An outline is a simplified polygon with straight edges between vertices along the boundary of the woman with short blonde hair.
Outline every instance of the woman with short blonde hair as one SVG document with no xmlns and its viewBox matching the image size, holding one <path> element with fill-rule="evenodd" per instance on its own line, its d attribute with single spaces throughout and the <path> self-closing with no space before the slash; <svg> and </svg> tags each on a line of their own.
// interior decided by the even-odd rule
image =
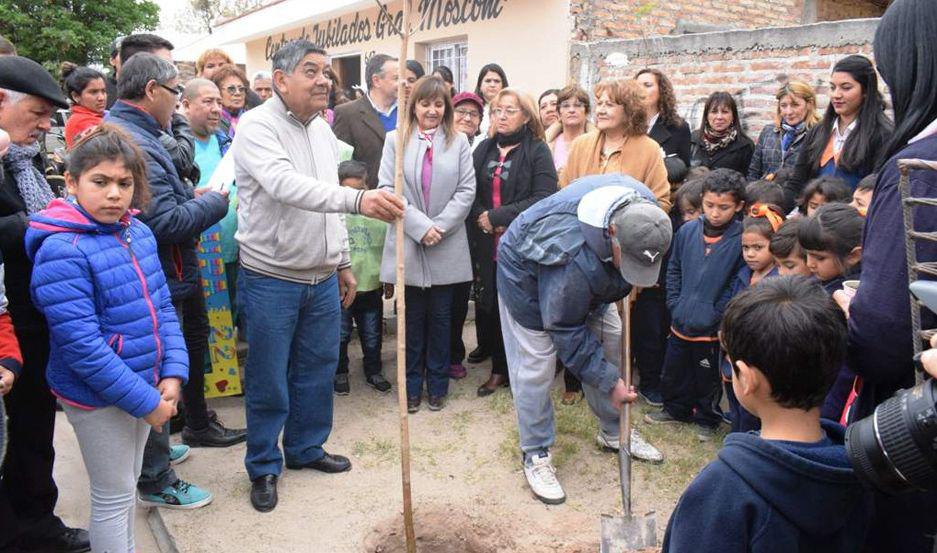
<svg viewBox="0 0 937 553">
<path fill-rule="evenodd" d="M 582 135 L 595 129 L 589 120 L 591 101 L 587 92 L 577 85 L 570 85 L 557 92 L 557 106 L 558 120 L 545 130 L 545 139 L 553 155 L 554 163 L 558 173 L 562 173 L 565 167 L 572 142 Z"/>
<path fill-rule="evenodd" d="M 544 140 L 545 132 L 539 117 L 539 109 L 535 103 L 534 99 L 528 94 L 515 88 L 505 88 L 498 92 L 491 101 L 489 105 L 489 111 L 492 122 L 496 116 L 495 112 L 504 98 L 511 97 L 516 100 L 517 106 L 522 112 L 522 117 L 529 120 L 524 124 L 528 129 L 533 137 L 540 140 Z M 488 131 L 488 136 L 493 137 L 498 133 L 497 129 L 495 125 L 491 125 Z"/>
<path fill-rule="evenodd" d="M 661 148 L 655 140 L 647 136 L 648 119 L 644 103 L 644 94 L 639 83 L 630 79 L 614 79 L 598 82 L 593 91 L 596 99 L 595 120 L 597 130 L 579 137 L 572 144 L 565 168 L 559 182 L 561 188 L 581 177 L 595 174 L 618 173 L 630 176 L 647 186 L 654 194 L 660 207 L 666 211 L 670 209 L 670 188 Z"/>
<path fill-rule="evenodd" d="M 790 81 L 779 88 L 775 96 L 778 102 L 773 124 L 766 125 L 758 139 L 748 172 L 748 180 L 755 180 L 766 178 L 770 180 L 783 167 L 793 168 L 796 162 L 807 132 L 821 120 L 817 111 L 816 94 L 812 86 L 801 81 Z"/>
</svg>

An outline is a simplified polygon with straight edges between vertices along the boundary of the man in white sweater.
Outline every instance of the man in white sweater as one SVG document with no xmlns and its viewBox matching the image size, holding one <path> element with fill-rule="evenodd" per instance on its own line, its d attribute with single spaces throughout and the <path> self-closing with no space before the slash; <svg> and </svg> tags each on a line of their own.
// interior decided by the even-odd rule
<svg viewBox="0 0 937 553">
<path fill-rule="evenodd" d="M 251 503 L 260 512 L 272 511 L 277 502 L 277 482 L 285 456 L 286 468 L 341 472 L 352 468 L 347 457 L 326 453 L 323 448 L 332 426 L 332 384 L 339 354 L 340 304 L 349 305 L 354 300 L 356 282 L 351 270 L 343 213 L 356 213 L 390 222 L 403 215 L 403 201 L 383 190 L 360 191 L 339 186 L 337 175 L 338 154 L 336 138 L 321 114 L 327 106 L 330 81 L 325 74 L 329 61 L 324 50 L 302 39 L 286 44 L 272 57 L 274 96 L 242 117 L 233 144 L 238 202 L 238 229 L 235 237 L 240 245 L 239 293 L 245 313 L 249 351 L 246 370 L 245 399 L 248 429 L 246 467 L 252 483 Z M 279 451 L 278 438 L 282 430 L 284 452 Z"/>
</svg>

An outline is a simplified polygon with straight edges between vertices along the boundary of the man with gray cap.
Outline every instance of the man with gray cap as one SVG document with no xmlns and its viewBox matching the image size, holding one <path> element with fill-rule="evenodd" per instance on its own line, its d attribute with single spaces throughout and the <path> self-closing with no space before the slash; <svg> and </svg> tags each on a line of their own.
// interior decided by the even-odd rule
<svg viewBox="0 0 937 553">
<path fill-rule="evenodd" d="M 19 56 L 0 57 L 0 129 L 9 134 L 11 144 L 3 160 L 3 177 L 0 183 L 0 243 L 6 270 L 4 282 L 7 290 L 8 307 L 23 354 L 23 365 L 12 391 L 3 398 L 9 418 L 8 453 L 0 475 L 0 550 L 90 551 L 89 535 L 85 530 L 67 528 L 54 513 L 58 491 L 53 479 L 55 400 L 46 383 L 45 371 L 49 353 L 49 336 L 45 320 L 32 304 L 29 291 L 32 269 L 24 244 L 28 216 L 44 208 L 55 196 L 45 177 L 46 164 L 40 152 L 39 141 L 50 128 L 50 118 L 56 107 L 67 108 L 68 103 L 51 75 L 36 62 Z"/>
<path fill-rule="evenodd" d="M 498 245 L 498 287 L 502 327 L 512 391 L 516 408 L 525 475 L 533 494 L 544 503 L 555 504 L 565 502 L 565 494 L 557 479 L 549 451 L 556 438 L 550 392 L 554 379 L 557 358 L 582 381 L 585 397 L 600 423 L 597 444 L 610 450 L 619 448 L 619 411 L 623 403 L 635 400 L 635 394 L 626 388 L 619 371 L 621 320 L 612 303 L 627 296 L 634 286 L 652 286 L 657 282 L 661 261 L 671 242 L 672 229 L 669 217 L 657 205 L 654 193 L 633 178 L 618 174 L 587 176 L 527 209 L 510 226 Z M 632 431 L 631 452 L 634 458 L 661 463 L 662 455 Z"/>
</svg>

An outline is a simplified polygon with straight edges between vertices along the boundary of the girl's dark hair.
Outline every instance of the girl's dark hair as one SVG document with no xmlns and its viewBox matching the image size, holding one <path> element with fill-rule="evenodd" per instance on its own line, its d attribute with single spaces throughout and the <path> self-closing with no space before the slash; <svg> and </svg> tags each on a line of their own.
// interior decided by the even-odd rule
<svg viewBox="0 0 937 553">
<path fill-rule="evenodd" d="M 455 84 L 454 83 L 454 76 L 450 68 L 444 65 L 440 65 L 433 70 L 432 74 L 437 75 L 445 82 L 451 85 Z"/>
<path fill-rule="evenodd" d="M 85 172 L 93 168 L 103 161 L 121 161 L 133 177 L 134 189 L 131 207 L 145 211 L 151 197 L 147 179 L 145 158 L 132 137 L 117 126 L 107 123 L 101 123 L 75 143 L 68 152 L 66 159 L 66 172 L 76 180 Z"/>
<path fill-rule="evenodd" d="M 756 203 L 771 204 L 775 206 L 783 205 L 785 196 L 782 188 L 772 181 L 764 180 L 758 180 L 750 183 L 746 186 L 745 193 L 746 205 L 752 205 Z"/>
<path fill-rule="evenodd" d="M 558 90 L 560 89 L 549 89 L 543 92 L 539 97 L 537 103 L 539 109 L 539 105 L 543 98 L 549 95 L 558 95 L 560 91 Z"/>
<path fill-rule="evenodd" d="M 679 210 L 681 202 L 685 202 L 697 209 L 701 209 L 702 204 L 703 178 L 694 178 L 684 182 L 675 193 L 674 204 Z"/>
<path fill-rule="evenodd" d="M 887 161 L 934 120 L 937 119 L 937 51 L 932 47 L 922 47 L 926 44 L 932 44 L 937 32 L 937 13 L 933 0 L 902 0 L 891 5 L 880 20 L 874 39 L 874 55 L 883 79 L 888 85 L 894 111 L 895 131 L 885 147 L 881 162 Z"/>
<path fill-rule="evenodd" d="M 711 94 L 707 99 L 704 108 L 702 118 L 701 128 L 706 128 L 709 126 L 708 121 L 708 115 L 713 108 L 723 106 L 727 106 L 733 114 L 733 121 L 732 125 L 740 137 L 745 136 L 745 133 L 741 125 L 737 104 L 734 98 L 730 93 L 723 91 L 719 91 Z"/>
<path fill-rule="evenodd" d="M 874 189 L 877 181 L 878 175 L 877 173 L 871 173 L 860 180 L 857 185 L 856 190 L 869 191 L 875 190 Z"/>
<path fill-rule="evenodd" d="M 418 61 L 414 60 L 406 60 L 406 69 L 412 72 L 416 75 L 417 79 L 421 78 L 425 75 L 425 71 L 422 65 Z"/>
<path fill-rule="evenodd" d="M 826 203 L 849 203 L 852 199 L 852 192 L 843 179 L 836 177 L 826 176 L 822 176 L 809 181 L 805 187 L 799 202 L 801 211 L 806 214 L 807 205 L 811 198 L 818 193 L 824 196 Z"/>
<path fill-rule="evenodd" d="M 494 72 L 498 74 L 502 81 L 502 88 L 507 88 L 510 86 L 505 73 L 501 66 L 495 63 L 489 63 L 482 67 L 479 72 L 475 90 L 475 94 L 482 98 L 484 102 L 484 96 L 481 91 L 481 85 L 486 74 L 490 72 Z"/>
<path fill-rule="evenodd" d="M 770 241 L 777 232 L 772 225 L 771 220 L 764 216 L 754 216 L 750 214 L 743 219 L 743 233 L 749 232 L 753 232 L 757 233 Z M 766 204 L 762 203 L 766 209 L 771 210 L 778 220 L 783 221 L 784 217 L 782 210 L 776 205 Z"/>
<path fill-rule="evenodd" d="M 798 239 L 801 247 L 806 250 L 830 252 L 842 260 L 848 256 L 854 248 L 861 245 L 861 240 L 864 220 L 855 208 L 845 203 L 831 203 L 822 205 L 811 217 L 807 218 L 798 230 Z"/>
<path fill-rule="evenodd" d="M 98 71 L 89 67 L 79 66 L 70 62 L 63 62 L 60 67 L 61 76 L 63 88 L 67 98 L 73 103 L 77 103 L 72 95 L 73 94 L 80 96 L 86 87 L 93 81 L 97 79 L 105 79 L 104 75 Z"/>
<path fill-rule="evenodd" d="M 655 76 L 658 85 L 659 95 L 658 108 L 661 120 L 665 125 L 672 126 L 683 125 L 683 119 L 677 114 L 675 93 L 673 86 L 670 80 L 662 71 L 652 68 L 644 68 L 635 75 L 635 80 L 643 74 L 651 74 Z"/>
<path fill-rule="evenodd" d="M 839 166 L 846 172 L 871 172 L 883 161 L 880 157 L 886 142 L 892 134 L 892 124 L 885 115 L 883 97 L 878 88 L 878 78 L 874 67 L 869 59 L 860 55 L 851 55 L 840 60 L 835 64 L 832 73 L 847 73 L 862 87 L 863 99 L 857 118 L 858 127 L 850 134 L 845 143 L 839 161 Z M 822 155 L 828 144 L 838 117 L 831 102 L 821 122 L 817 125 L 810 141 L 802 155 L 806 155 L 811 168 L 817 168 Z"/>
<path fill-rule="evenodd" d="M 799 229 L 806 219 L 802 217 L 795 217 L 785 221 L 774 234 L 769 243 L 769 250 L 773 256 L 781 259 L 786 258 L 796 251 L 799 252 L 799 256 L 805 261 L 806 257 L 799 243 L 798 235 Z"/>
</svg>

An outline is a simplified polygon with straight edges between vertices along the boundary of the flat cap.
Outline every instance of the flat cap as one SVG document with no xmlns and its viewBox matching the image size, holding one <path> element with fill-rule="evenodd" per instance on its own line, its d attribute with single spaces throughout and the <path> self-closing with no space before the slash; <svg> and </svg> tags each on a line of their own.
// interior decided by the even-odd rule
<svg viewBox="0 0 937 553">
<path fill-rule="evenodd" d="M 19 56 L 0 56 L 0 87 L 10 90 L 40 97 L 47 100 L 57 106 L 68 109 L 69 105 L 60 88 L 49 72 L 33 60 Z"/>
</svg>

